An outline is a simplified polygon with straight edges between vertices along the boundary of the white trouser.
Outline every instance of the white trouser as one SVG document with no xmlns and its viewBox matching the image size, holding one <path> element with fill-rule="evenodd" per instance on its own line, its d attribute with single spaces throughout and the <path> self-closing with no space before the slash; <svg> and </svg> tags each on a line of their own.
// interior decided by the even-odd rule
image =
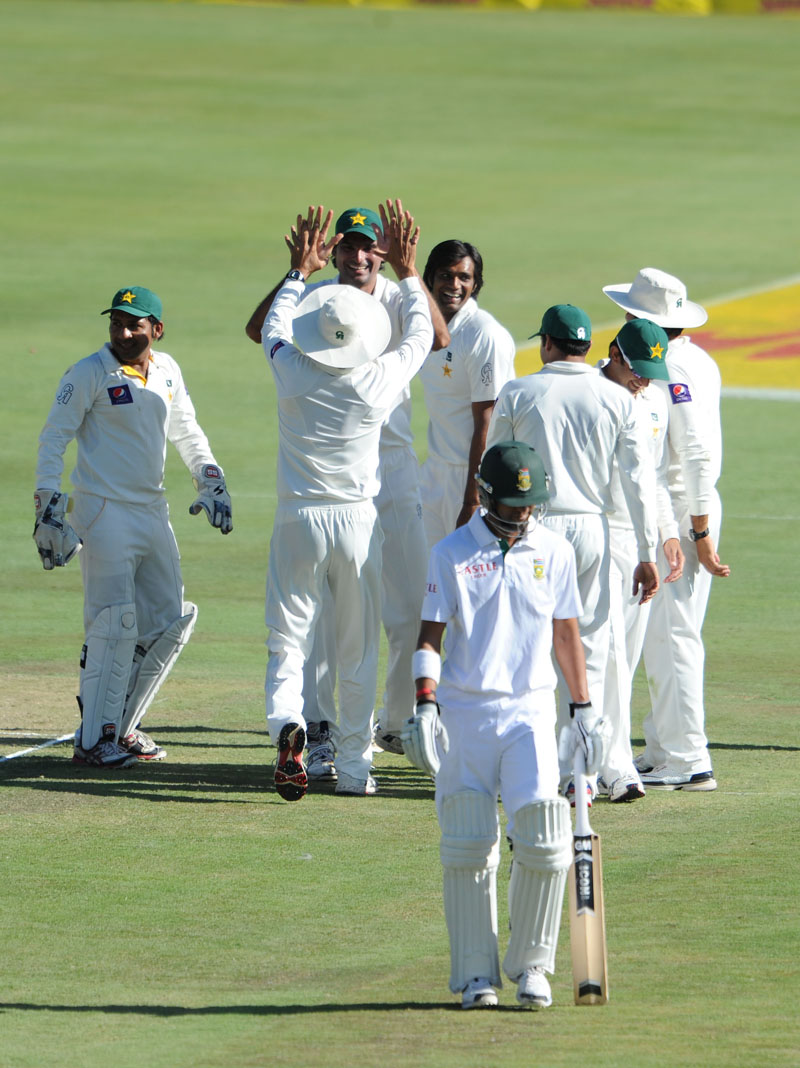
<svg viewBox="0 0 800 1068">
<path fill-rule="evenodd" d="M 588 687 L 593 708 L 602 714 L 609 631 L 609 581 L 610 558 L 607 517 L 597 514 L 554 514 L 543 517 L 542 524 L 566 537 L 576 551 L 577 579 L 583 610 L 578 622 L 585 655 Z M 558 731 L 569 722 L 570 693 L 555 657 L 554 664 L 558 678 Z M 565 763 L 561 768 L 561 780 L 570 780 L 573 776 L 572 768 Z"/>
<path fill-rule="evenodd" d="M 325 586 L 329 587 L 333 602 L 338 661 L 340 706 L 337 768 L 359 779 L 367 778 L 371 757 L 371 721 L 376 691 L 380 610 L 381 529 L 371 500 L 351 505 L 317 505 L 301 508 L 281 502 L 278 507 L 270 547 L 265 620 L 271 632 L 267 642 L 269 654 L 265 685 L 267 724 L 275 743 L 285 722 L 306 723 L 303 714 L 303 666 L 311 652 L 313 633 L 322 608 Z"/>
<path fill-rule="evenodd" d="M 699 564 L 695 544 L 683 532 L 680 542 L 686 559 L 681 580 L 663 586 L 653 601 L 644 644 L 644 655 L 652 708 L 643 725 L 646 759 L 654 765 L 667 764 L 671 772 L 692 774 L 712 769 L 704 726 L 704 651 L 701 632 L 713 577 Z M 710 534 L 717 546 L 721 524 L 721 505 L 718 495 L 709 512 Z M 688 531 L 691 523 L 687 507 L 673 501 L 681 532 Z M 662 547 L 659 551 L 659 569 L 666 567 Z"/>
<path fill-rule="evenodd" d="M 422 499 L 423 517 L 428 549 L 454 530 L 463 505 L 465 487 L 469 468 L 467 464 L 450 464 L 430 454 L 420 469 L 420 488 Z"/>
<path fill-rule="evenodd" d="M 411 659 L 418 637 L 427 566 L 427 547 L 422 521 L 416 456 L 411 448 L 393 448 L 381 453 L 381 489 L 375 501 L 383 537 L 381 580 L 382 591 L 381 612 L 388 645 L 388 660 L 382 710 L 380 716 L 382 729 L 397 733 L 405 720 L 413 714 L 415 698 Z M 335 722 L 336 643 L 332 601 L 327 590 L 323 594 L 323 608 L 315 632 L 313 648 L 304 668 L 304 707 L 306 721 L 327 720 L 332 726 Z"/>
<path fill-rule="evenodd" d="M 178 548 L 169 520 L 168 506 L 164 499 L 145 505 L 128 504 L 76 491 L 70 522 L 83 541 L 83 548 L 79 555 L 84 587 L 84 626 L 87 631 L 102 610 L 111 605 L 135 603 L 138 638 L 144 643 L 160 636 L 183 612 L 183 587 Z"/>
<path fill-rule="evenodd" d="M 609 531 L 610 539 L 610 560 L 609 583 L 610 603 L 608 653 L 604 690 L 603 712 L 612 729 L 606 761 L 600 773 L 608 785 L 621 776 L 637 776 L 630 741 L 632 680 L 641 654 L 651 602 L 640 606 L 638 596 L 632 596 L 633 574 L 638 562 L 638 550 L 634 530 L 611 526 Z"/>
</svg>

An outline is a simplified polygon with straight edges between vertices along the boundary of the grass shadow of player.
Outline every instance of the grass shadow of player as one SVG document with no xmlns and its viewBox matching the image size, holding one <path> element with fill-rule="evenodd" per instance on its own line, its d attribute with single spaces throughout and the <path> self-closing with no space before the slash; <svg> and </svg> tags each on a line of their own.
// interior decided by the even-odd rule
<svg viewBox="0 0 800 1068">
<path fill-rule="evenodd" d="M 758 752 L 762 751 L 767 752 L 800 752 L 800 746 L 791 746 L 775 744 L 732 743 L 721 742 L 708 742 L 708 749 L 728 751 Z M 647 742 L 642 738 L 632 738 L 631 743 L 634 748 L 644 748 Z"/>
<path fill-rule="evenodd" d="M 360 1012 L 456 1011 L 462 1013 L 460 1001 L 447 1001 L 417 1001 L 338 1003 L 272 1005 L 268 1004 L 242 1005 L 177 1006 L 138 1004 L 125 1005 L 121 1004 L 54 1005 L 25 1002 L 0 1002 L 0 1012 L 7 1011 L 126 1015 L 136 1015 L 162 1017 L 239 1015 L 246 1016 L 283 1016 L 333 1014 Z M 528 1011 L 515 1004 L 494 1006 L 489 1010 L 482 1010 L 482 1014 L 511 1012 L 517 1014 Z"/>
</svg>

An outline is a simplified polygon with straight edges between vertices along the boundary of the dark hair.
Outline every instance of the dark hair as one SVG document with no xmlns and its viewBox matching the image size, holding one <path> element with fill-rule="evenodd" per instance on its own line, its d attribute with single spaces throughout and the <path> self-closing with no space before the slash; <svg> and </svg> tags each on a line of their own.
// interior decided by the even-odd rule
<svg viewBox="0 0 800 1068">
<path fill-rule="evenodd" d="M 684 328 L 665 328 L 664 329 L 667 336 L 669 340 L 673 340 L 682 334 Z"/>
<path fill-rule="evenodd" d="M 423 274 L 423 281 L 431 292 L 433 288 L 433 279 L 437 270 L 442 267 L 449 267 L 467 257 L 472 259 L 474 266 L 474 287 L 472 293 L 473 299 L 477 297 L 483 285 L 483 262 L 481 254 L 475 246 L 468 242 L 452 239 L 438 243 L 430 252 Z"/>
<path fill-rule="evenodd" d="M 548 335 L 556 348 L 566 356 L 585 356 L 588 352 L 591 346 L 591 340 L 580 340 L 557 338 L 551 335 Z"/>
</svg>

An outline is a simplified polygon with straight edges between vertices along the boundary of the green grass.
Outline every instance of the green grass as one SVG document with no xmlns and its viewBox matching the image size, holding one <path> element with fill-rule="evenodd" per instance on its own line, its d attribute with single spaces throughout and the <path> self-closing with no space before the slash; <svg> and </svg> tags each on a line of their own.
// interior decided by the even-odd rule
<svg viewBox="0 0 800 1068">
<path fill-rule="evenodd" d="M 74 692 L 81 635 L 80 571 L 42 572 L 30 538 L 36 438 L 62 369 L 103 342 L 101 310 L 120 284 L 150 284 L 166 302 L 167 350 L 178 358 L 233 492 L 236 530 L 225 540 L 187 512 L 193 489 L 179 459 L 169 457 L 168 487 L 188 595 L 201 606 L 196 634 L 150 713 L 148 726 L 169 751 L 168 763 L 108 777 L 74 769 L 64 748 L 0 765 L 3 949 L 0 971 L 0 1066 L 205 1068 L 295 1064 L 479 1068 L 570 1065 L 791 1065 L 796 1063 L 797 867 L 793 852 L 800 740 L 796 677 L 797 406 L 726 398 L 723 555 L 734 575 L 714 588 L 707 622 L 708 726 L 720 790 L 710 795 L 651 795 L 639 806 L 594 809 L 605 854 L 612 1001 L 600 1010 L 573 1007 L 566 929 L 561 939 L 552 1010 L 535 1016 L 515 1011 L 509 987 L 500 1012 L 463 1016 L 447 990 L 448 963 L 431 786 L 399 758 L 378 757 L 379 797 L 362 801 L 317 794 L 287 806 L 268 788 L 273 751 L 263 732 L 263 587 L 274 502 L 274 395 L 259 351 L 242 334 L 249 311 L 287 267 L 282 237 L 298 208 L 402 196 L 423 224 L 422 250 L 455 233 L 478 243 L 486 259 L 486 303 L 521 339 L 547 304 L 567 298 L 608 319 L 601 287 L 650 262 L 685 276 L 700 300 L 797 272 L 795 246 L 786 233 L 795 212 L 797 162 L 796 21 L 780 19 L 670 19 L 602 13 L 346 10 L 65 1 L 0 3 L 0 66 L 5 87 L 0 122 L 5 211 L 2 280 L 4 341 L 2 571 L 0 754 L 22 748 L 33 731 L 55 737 L 77 724 Z M 634 734 L 639 734 L 646 698 L 638 680 Z M 416 403 L 416 431 L 424 452 L 424 410 Z M 506 863 L 500 886 L 501 930 L 505 923 Z"/>
</svg>

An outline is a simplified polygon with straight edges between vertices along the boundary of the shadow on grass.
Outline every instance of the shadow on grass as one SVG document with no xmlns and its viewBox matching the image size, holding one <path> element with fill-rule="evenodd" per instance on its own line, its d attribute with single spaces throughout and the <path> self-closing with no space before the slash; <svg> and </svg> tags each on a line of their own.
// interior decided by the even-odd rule
<svg viewBox="0 0 800 1068">
<path fill-rule="evenodd" d="M 779 752 L 800 752 L 800 746 L 791 746 L 771 744 L 730 743 L 720 742 L 708 742 L 708 749 L 735 751 L 751 751 L 755 752 L 762 751 L 768 752 L 772 751 Z M 631 738 L 631 745 L 635 748 L 643 748 L 646 744 L 645 739 L 641 738 Z"/>
<path fill-rule="evenodd" d="M 404 1001 L 400 1002 L 337 1003 L 273 1005 L 241 1005 L 188 1007 L 132 1004 L 128 1005 L 54 1005 L 19 1002 L 0 1003 L 0 1012 L 17 1011 L 69 1013 L 95 1013 L 165 1017 L 231 1015 L 271 1016 L 329 1014 L 376 1011 L 382 1013 L 396 1011 L 462 1011 L 459 1001 L 435 1002 Z M 526 1010 L 510 1005 L 499 1005 L 492 1008 L 492 1014 L 506 1012 L 519 1013 Z"/>
</svg>

